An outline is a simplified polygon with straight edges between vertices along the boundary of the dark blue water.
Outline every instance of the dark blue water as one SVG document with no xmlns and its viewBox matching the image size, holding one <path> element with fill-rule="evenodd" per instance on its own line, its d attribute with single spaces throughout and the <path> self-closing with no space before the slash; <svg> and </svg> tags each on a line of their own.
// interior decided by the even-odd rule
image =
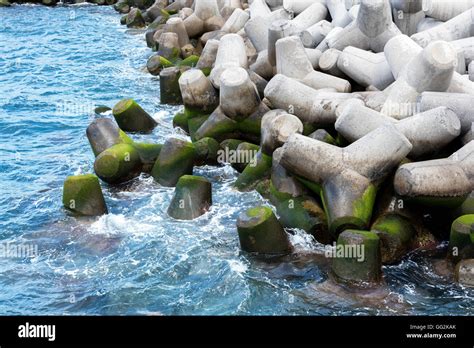
<svg viewBox="0 0 474 348">
<path fill-rule="evenodd" d="M 89 5 L 51 8 L 39 6 L 14 6 L 0 10 L 0 245 L 33 245 L 38 248 L 33 257 L 0 257 L 0 314 L 296 314 L 332 315 L 337 314 L 473 314 L 474 293 L 435 272 L 438 263 L 420 253 L 410 254 L 400 265 L 385 267 L 387 287 L 383 292 L 362 296 L 344 293 L 326 283 L 327 271 L 321 256 L 322 247 L 301 231 L 293 231 L 291 237 L 296 253 L 278 263 L 260 260 L 240 252 L 234 221 L 242 210 L 263 202 L 257 193 L 238 193 L 230 187 L 236 176 L 231 167 L 199 167 L 195 173 L 208 177 L 213 183 L 213 206 L 210 212 L 191 222 L 176 222 L 165 214 L 174 189 L 160 187 L 145 175 L 119 189 L 102 185 L 110 213 L 100 218 L 78 220 L 67 216 L 61 205 L 62 184 L 67 175 L 93 172 L 93 156 L 85 135 L 86 126 L 96 117 L 92 111 L 97 104 L 113 105 L 122 98 L 133 97 L 161 123 L 152 134 L 133 138 L 151 142 L 161 142 L 173 133 L 171 120 L 178 107 L 165 107 L 159 104 L 159 85 L 157 79 L 145 72 L 143 68 L 150 53 L 144 41 L 143 32 L 127 30 L 119 24 L 119 15 L 110 8 Z"/>
</svg>

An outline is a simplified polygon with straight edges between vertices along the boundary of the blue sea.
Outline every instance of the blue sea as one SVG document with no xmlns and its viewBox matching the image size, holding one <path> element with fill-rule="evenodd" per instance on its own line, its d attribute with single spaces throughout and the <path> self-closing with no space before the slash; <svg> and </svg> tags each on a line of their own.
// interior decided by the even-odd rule
<svg viewBox="0 0 474 348">
<path fill-rule="evenodd" d="M 328 279 L 327 264 L 321 256 L 325 248 L 302 231 L 288 231 L 295 253 L 281 260 L 265 260 L 240 251 L 235 222 L 239 213 L 258 204 L 269 204 L 255 192 L 239 193 L 231 187 L 237 173 L 229 166 L 195 168 L 195 173 L 209 178 L 213 185 L 213 205 L 211 211 L 195 220 L 187 222 L 173 220 L 165 214 L 174 189 L 161 187 L 145 174 L 120 188 L 102 184 L 110 214 L 98 218 L 78 219 L 68 215 L 61 206 L 62 182 L 69 175 L 93 172 L 93 155 L 85 134 L 88 124 L 97 117 L 92 110 L 98 105 L 112 106 L 122 98 L 134 98 L 160 123 L 152 134 L 132 137 L 142 141 L 163 143 L 168 136 L 186 136 L 172 127 L 172 117 L 179 107 L 159 105 L 159 80 L 147 73 L 144 67 L 151 52 L 144 40 L 143 31 L 127 29 L 119 24 L 120 16 L 111 7 L 90 5 L 49 7 L 29 5 L 0 9 L 0 247 L 34 246 L 33 254 L 25 256 L 1 255 L 0 260 L 0 315 L 30 314 L 101 315 L 327 315 L 420 314 L 474 315 L 474 290 L 461 287 L 442 275 L 443 260 L 421 252 L 409 253 L 400 264 L 384 267 L 386 288 L 369 294 L 349 293 L 333 285 Z"/>
</svg>

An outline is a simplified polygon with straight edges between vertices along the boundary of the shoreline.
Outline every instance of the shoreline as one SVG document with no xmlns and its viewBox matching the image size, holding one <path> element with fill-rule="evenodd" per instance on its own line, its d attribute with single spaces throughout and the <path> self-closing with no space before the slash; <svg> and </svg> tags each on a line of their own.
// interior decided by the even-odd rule
<svg viewBox="0 0 474 348">
<path fill-rule="evenodd" d="M 108 211 L 98 178 L 111 185 L 126 182 L 143 172 L 148 173 L 161 185 L 177 188 L 167 214 L 178 219 L 192 219 L 205 213 L 212 204 L 210 182 L 192 174 L 194 165 L 229 163 L 241 173 L 234 186 L 241 191 L 256 190 L 274 206 L 277 214 L 266 207 L 256 207 L 241 214 L 236 223 L 243 251 L 280 257 L 292 251 L 285 229 L 297 228 L 305 230 L 321 243 L 360 247 L 366 252 L 361 263 L 345 255 L 332 259 L 331 273 L 340 284 L 357 289 L 383 286 L 382 266 L 397 263 L 409 252 L 416 249 L 435 250 L 442 241 L 450 240 L 447 262 L 456 278 L 471 287 L 473 237 L 469 226 L 473 223 L 471 169 L 473 145 L 464 118 L 460 91 L 470 106 L 471 84 L 453 74 L 457 57 L 446 44 L 427 45 L 409 59 L 412 71 L 400 69 L 408 62 L 398 62 L 395 53 L 410 43 L 407 36 L 395 34 L 383 44 L 375 41 L 361 48 L 329 40 L 331 31 L 340 27 L 333 35 L 356 22 L 362 6 L 330 11 L 340 17 L 329 18 L 327 6 L 315 2 L 302 9 L 295 9 L 295 19 L 275 1 L 272 7 L 260 0 L 234 8 L 208 0 L 195 0 L 201 4 L 193 11 L 185 1 L 169 5 L 162 1 L 155 1 L 143 12 L 123 0 L 114 5 L 118 12 L 128 12 L 121 21 L 130 28 L 147 28 L 145 36 L 149 46 L 157 46 L 147 65 L 149 72 L 160 77 L 161 102 L 174 105 L 184 104 L 184 110 L 175 115 L 173 124 L 190 134 L 191 142 L 171 138 L 163 144 L 136 143 L 125 132 L 147 133 L 157 126 L 150 115 L 130 98 L 113 107 L 115 122 L 93 122 L 88 129 L 88 137 L 96 157 L 94 167 L 96 175 L 67 178 L 63 203 L 68 210 L 85 215 L 99 215 Z M 444 62 L 444 66 L 437 66 L 430 83 L 445 83 L 444 92 L 424 91 L 403 101 L 391 91 L 407 87 L 408 76 L 416 76 L 426 64 L 425 55 Z M 458 88 L 454 102 L 460 109 L 438 104 L 436 100 L 452 92 L 453 84 Z M 345 22 L 322 35 L 323 25 L 312 27 L 329 19 Z M 310 47 L 304 47 L 302 38 L 310 26 Z M 361 64 L 378 68 L 365 77 Z M 365 16 L 382 11 L 366 6 Z M 364 36 L 359 33 L 352 45 L 364 43 Z M 312 22 L 295 36 L 294 25 L 304 26 Z M 367 49 L 385 53 L 383 58 Z M 312 6 L 305 18 L 297 18 Z M 446 52 L 444 57 L 435 56 L 440 50 Z M 365 125 L 369 116 L 374 124 Z"/>
</svg>

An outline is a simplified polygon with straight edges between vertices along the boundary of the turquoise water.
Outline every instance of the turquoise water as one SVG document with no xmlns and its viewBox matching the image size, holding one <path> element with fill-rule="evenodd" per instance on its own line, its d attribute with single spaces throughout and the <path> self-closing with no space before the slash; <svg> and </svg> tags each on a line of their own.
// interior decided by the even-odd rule
<svg viewBox="0 0 474 348">
<path fill-rule="evenodd" d="M 267 204 L 255 193 L 238 193 L 230 187 L 236 176 L 231 167 L 198 167 L 195 172 L 212 180 L 214 204 L 210 212 L 191 222 L 176 222 L 165 214 L 174 189 L 160 187 L 146 174 L 122 187 L 103 187 L 110 214 L 94 219 L 76 219 L 67 215 L 61 205 L 62 184 L 65 176 L 93 172 L 93 155 L 85 135 L 86 126 L 94 119 L 93 108 L 101 104 L 112 106 L 121 98 L 133 97 L 161 123 L 151 135 L 132 137 L 149 142 L 161 142 L 175 132 L 171 127 L 172 116 L 180 108 L 159 105 L 159 82 L 143 68 L 150 53 L 141 31 L 128 31 L 119 24 L 119 16 L 112 8 L 89 5 L 51 8 L 27 5 L 0 9 L 0 139 L 0 244 L 35 245 L 37 250 L 33 257 L 0 257 L 0 314 L 248 314 L 323 315 L 346 314 L 473 314 L 474 291 L 463 288 L 435 272 L 437 261 L 423 253 L 410 253 L 401 264 L 384 268 L 387 284 L 385 292 L 360 297 L 337 291 L 327 283 L 327 268 L 320 255 L 324 248 L 301 231 L 290 231 L 295 254 L 281 260 L 263 260 L 240 252 L 235 221 L 240 212 L 259 203 Z"/>
</svg>

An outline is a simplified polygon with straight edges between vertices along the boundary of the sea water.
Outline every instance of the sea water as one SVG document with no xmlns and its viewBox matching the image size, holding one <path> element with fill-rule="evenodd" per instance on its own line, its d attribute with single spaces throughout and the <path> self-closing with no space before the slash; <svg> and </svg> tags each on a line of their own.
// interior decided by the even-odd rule
<svg viewBox="0 0 474 348">
<path fill-rule="evenodd" d="M 98 105 L 112 106 L 122 98 L 133 98 L 160 123 L 151 135 L 131 135 L 136 140 L 162 143 L 170 135 L 186 137 L 172 126 L 172 117 L 180 108 L 159 105 L 159 79 L 147 73 L 144 67 L 152 51 L 146 47 L 143 30 L 128 30 L 119 24 L 120 15 L 111 8 L 91 5 L 48 7 L 32 5 L 15 6 L 0 9 L 0 246 L 9 252 L 0 256 L 0 314 L 78 314 L 111 315 L 115 314 L 172 315 L 344 315 L 377 314 L 473 314 L 474 291 L 460 286 L 435 271 L 440 261 L 427 252 L 410 253 L 397 265 L 383 267 L 387 285 L 383 292 L 361 296 L 346 293 L 328 283 L 327 264 L 321 256 L 325 248 L 302 231 L 288 231 L 295 251 L 291 256 L 277 260 L 265 260 L 240 251 L 235 222 L 240 212 L 259 204 L 269 204 L 255 192 L 239 193 L 231 187 L 237 173 L 229 166 L 195 168 L 195 174 L 207 177 L 213 184 L 213 206 L 209 212 L 193 221 L 177 221 L 167 216 L 166 212 L 174 189 L 161 187 L 145 174 L 121 187 L 102 186 L 110 213 L 99 218 L 77 219 L 64 212 L 61 200 L 63 180 L 69 175 L 93 172 L 93 155 L 85 134 L 88 124 L 97 117 L 92 110 Z"/>
</svg>

